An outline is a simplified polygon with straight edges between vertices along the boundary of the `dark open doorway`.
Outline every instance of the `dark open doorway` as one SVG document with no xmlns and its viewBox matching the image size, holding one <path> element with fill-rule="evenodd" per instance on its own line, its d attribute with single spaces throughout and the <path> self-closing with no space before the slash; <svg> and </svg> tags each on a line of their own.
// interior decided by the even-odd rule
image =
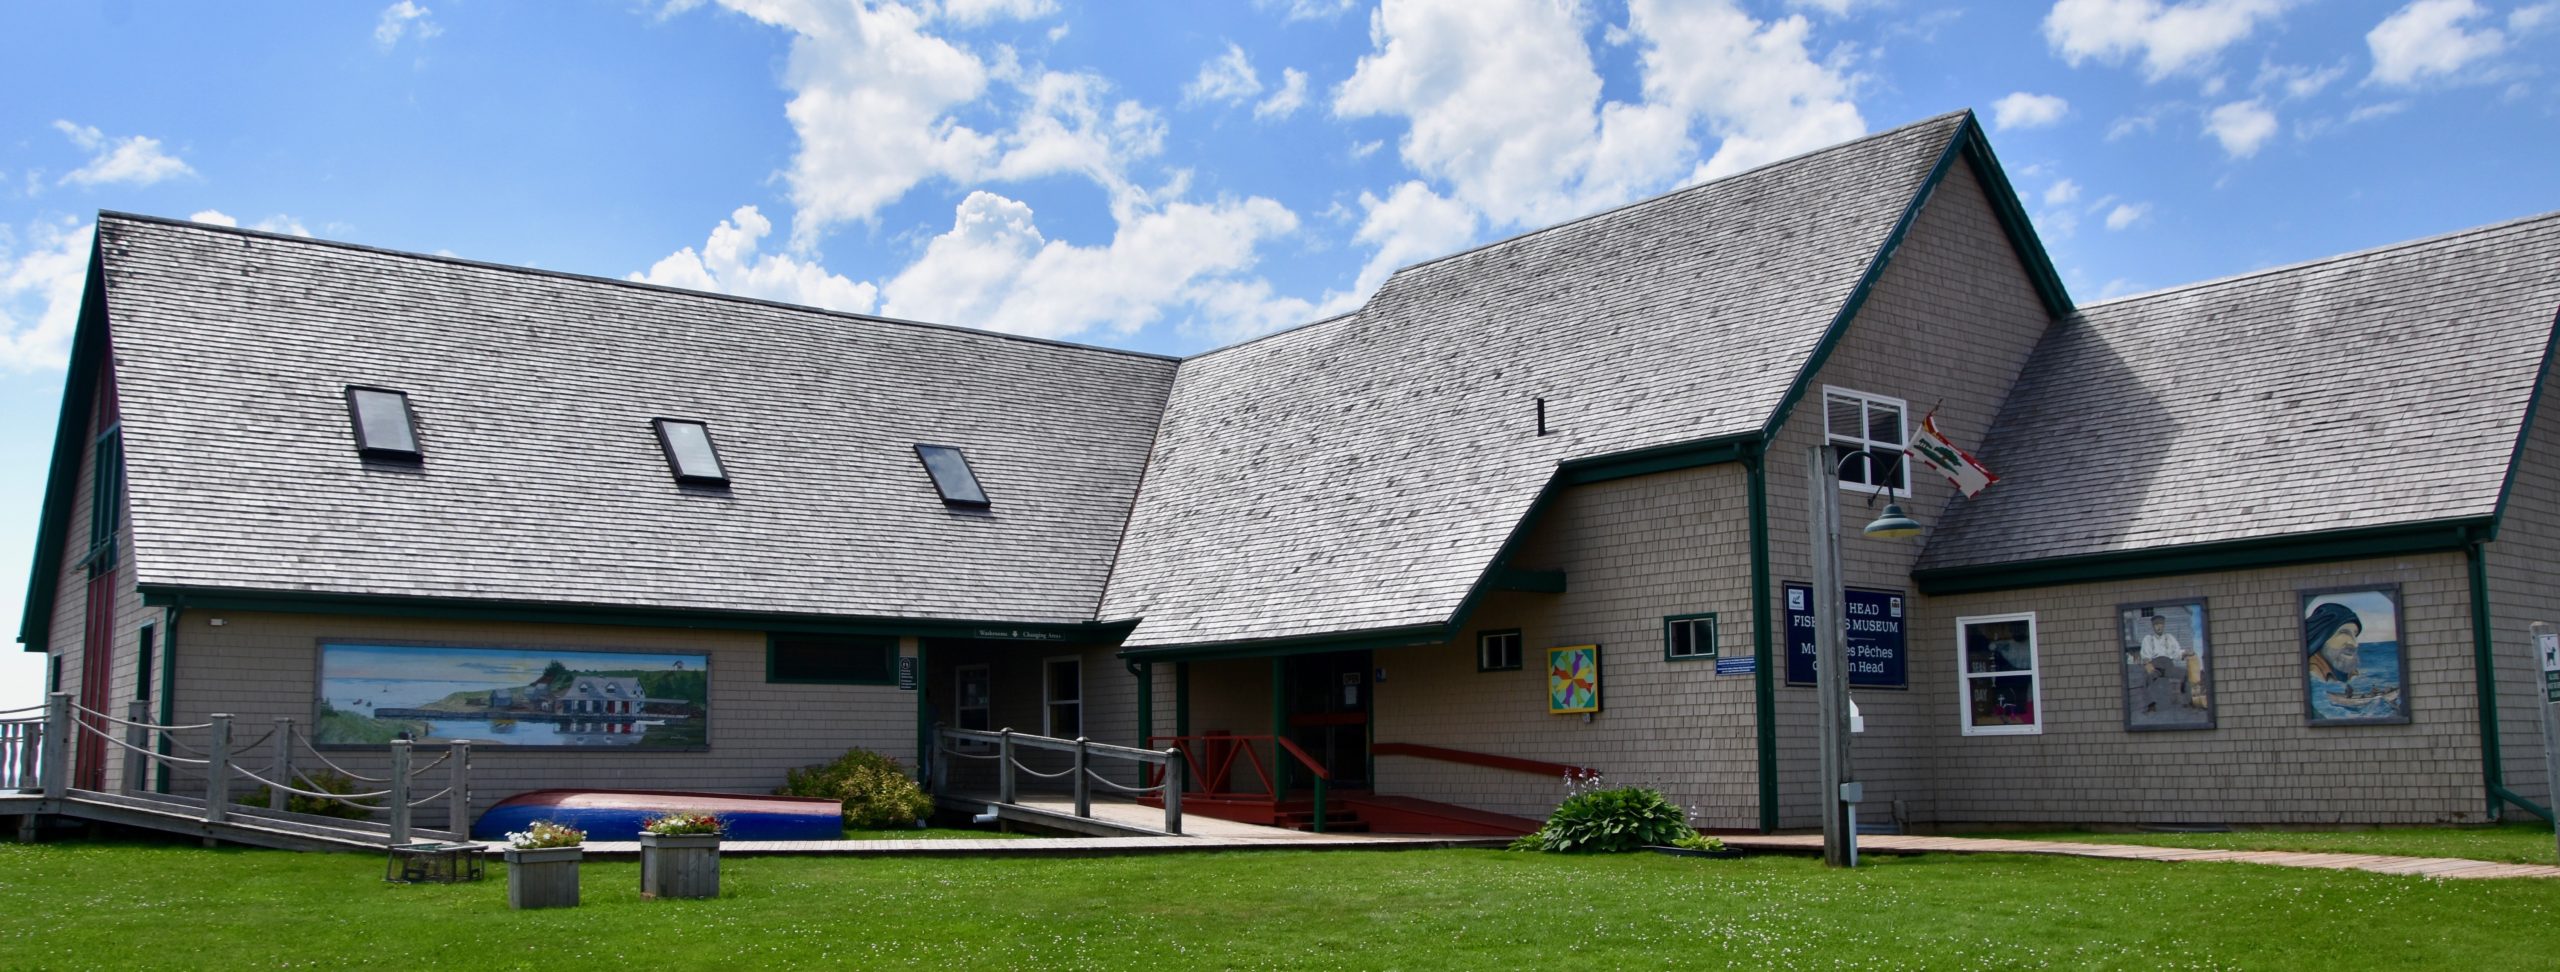
<svg viewBox="0 0 2560 972">
<path fill-rule="evenodd" d="M 1364 650 L 1289 657 L 1283 666 L 1288 738 L 1327 768 L 1333 788 L 1367 788 L 1370 784 L 1371 652 Z"/>
</svg>

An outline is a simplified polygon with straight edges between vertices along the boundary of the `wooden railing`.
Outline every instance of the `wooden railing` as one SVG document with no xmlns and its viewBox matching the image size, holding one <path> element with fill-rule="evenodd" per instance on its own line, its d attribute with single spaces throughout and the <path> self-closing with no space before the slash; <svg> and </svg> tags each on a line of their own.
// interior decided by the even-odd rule
<svg viewBox="0 0 2560 972">
<path fill-rule="evenodd" d="M 935 762 L 930 774 L 938 787 L 948 776 L 950 759 L 992 759 L 998 762 L 999 803 L 1016 803 L 1017 772 L 1043 778 L 1072 774 L 1075 816 L 1091 819 L 1091 786 L 1097 782 L 1112 789 L 1134 794 L 1163 793 L 1166 834 L 1182 834 L 1181 775 L 1170 786 L 1164 781 L 1168 772 L 1180 775 L 1182 768 L 1174 750 L 1150 750 L 1093 742 L 1085 738 L 1066 739 L 1013 732 L 1009 729 L 990 731 L 943 728 L 936 731 Z M 1098 774 L 1090 765 L 1096 756 L 1135 762 L 1152 782 L 1150 786 L 1128 787 Z M 1072 767 L 1058 772 L 1043 772 L 1024 765 L 1016 755 L 1021 748 L 1071 753 Z M 993 752 L 973 751 L 959 743 L 994 744 Z"/>
<path fill-rule="evenodd" d="M 0 712 L 6 719 L 0 719 L 0 790 L 39 790 L 43 784 L 39 767 L 44 725 L 42 713 L 47 709 L 44 705 Z"/>
<path fill-rule="evenodd" d="M 1272 744 L 1275 762 L 1284 755 L 1299 763 L 1312 782 L 1312 829 L 1319 834 L 1327 830 L 1328 791 L 1330 775 L 1323 765 L 1291 740 L 1277 735 L 1220 734 L 1189 736 L 1152 736 L 1148 745 L 1170 744 L 1169 752 L 1179 754 L 1204 794 L 1266 796 L 1276 810 L 1285 795 L 1277 784 L 1271 767 L 1263 764 L 1259 743 Z M 1259 791 L 1236 791 L 1228 785 L 1240 759 L 1262 785 Z"/>
<path fill-rule="evenodd" d="M 1379 743 L 1372 746 L 1373 756 L 1405 756 L 1552 777 L 1583 777 L 1595 774 L 1596 770 L 1565 764 L 1467 751 L 1413 743 Z"/>
</svg>

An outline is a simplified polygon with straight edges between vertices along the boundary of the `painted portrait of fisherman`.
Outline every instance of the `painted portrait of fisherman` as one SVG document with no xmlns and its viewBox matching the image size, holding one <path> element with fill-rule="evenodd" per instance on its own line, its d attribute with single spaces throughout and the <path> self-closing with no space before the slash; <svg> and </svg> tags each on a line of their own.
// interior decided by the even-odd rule
<svg viewBox="0 0 2560 972">
<path fill-rule="evenodd" d="M 2302 622 L 2306 715 L 2310 725 L 2396 724 L 2408 722 L 2397 586 L 2373 587 L 2307 592 L 2303 595 Z"/>
<path fill-rule="evenodd" d="M 2214 726 L 2207 654 L 2206 606 L 2201 599 L 2119 607 L 2124 669 L 2126 728 L 2133 731 L 2195 729 L 2208 729 Z"/>
</svg>

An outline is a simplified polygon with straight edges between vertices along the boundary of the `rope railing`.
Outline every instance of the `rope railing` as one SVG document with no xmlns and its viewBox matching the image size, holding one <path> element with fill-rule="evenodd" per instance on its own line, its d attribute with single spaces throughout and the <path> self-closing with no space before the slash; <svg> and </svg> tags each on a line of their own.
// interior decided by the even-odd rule
<svg viewBox="0 0 2560 972">
<path fill-rule="evenodd" d="M 1126 785 L 1105 778 L 1088 769 L 1086 773 L 1095 782 L 1121 792 L 1141 794 L 1156 793 L 1165 789 L 1162 782 L 1149 786 L 1135 787 Z"/>
<path fill-rule="evenodd" d="M 98 719 L 119 726 L 161 731 L 192 731 L 212 728 L 212 723 L 181 725 L 163 725 L 130 721 L 71 702 L 68 707 L 77 713 Z"/>
<path fill-rule="evenodd" d="M 374 783 L 389 783 L 388 778 L 368 776 L 354 772 L 328 758 L 307 735 L 296 729 L 293 737 L 301 742 L 311 755 L 330 769 L 354 781 Z"/>
<path fill-rule="evenodd" d="M 430 795 L 409 802 L 408 806 L 412 808 L 421 807 L 449 796 L 452 792 L 452 785 L 448 786 Z"/>
<path fill-rule="evenodd" d="M 156 753 L 102 733 L 99 735 L 108 743 L 134 753 L 148 760 L 186 765 L 206 765 L 210 761 L 203 759 L 192 759 Z"/>
<path fill-rule="evenodd" d="M 326 791 L 303 789 L 271 780 L 246 768 L 234 765 L 232 769 L 245 778 L 281 792 L 313 798 L 333 800 L 373 812 L 381 812 L 386 808 L 361 804 L 354 801 L 388 797 L 392 792 L 388 789 L 355 793 L 335 793 Z M 308 777 L 295 777 L 307 781 Z"/>
<path fill-rule="evenodd" d="M 949 757 L 996 760 L 1000 804 L 1016 804 L 1018 774 L 1040 779 L 1072 777 L 1075 816 L 1092 819 L 1091 790 L 1095 782 L 1116 791 L 1137 795 L 1161 794 L 1165 812 L 1165 833 L 1181 835 L 1181 799 L 1185 765 L 1178 750 L 1153 750 L 1095 742 L 1083 737 L 1068 739 L 1017 733 L 1010 729 L 992 731 L 943 728 L 936 733 L 932 754 L 934 765 L 928 777 L 939 793 L 947 785 Z M 1094 770 L 1092 762 L 1095 756 L 1130 761 L 1138 766 L 1144 779 L 1148 767 L 1162 767 L 1162 778 L 1152 785 L 1130 786 L 1110 780 Z M 1018 756 L 1019 747 L 1069 753 L 1073 762 L 1065 769 L 1049 773 L 1030 767 Z M 955 744 L 995 744 L 994 753 L 971 752 Z"/>
<path fill-rule="evenodd" d="M 1011 763 L 1012 767 L 1016 770 L 1037 778 L 1050 779 L 1063 778 L 1077 771 L 1075 766 L 1052 773 L 1045 773 L 1035 770 L 1017 760 Z"/>
</svg>

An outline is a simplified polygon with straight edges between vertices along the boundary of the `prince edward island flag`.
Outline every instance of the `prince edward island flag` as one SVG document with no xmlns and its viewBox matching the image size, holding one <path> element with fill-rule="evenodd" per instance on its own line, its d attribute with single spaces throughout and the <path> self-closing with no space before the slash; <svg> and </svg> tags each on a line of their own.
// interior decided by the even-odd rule
<svg viewBox="0 0 2560 972">
<path fill-rule="evenodd" d="M 1924 465 L 1949 479 L 1966 497 L 1971 498 L 1999 478 L 1970 454 L 1952 444 L 1934 425 L 1934 415 L 1924 417 L 1918 434 L 1907 450 Z"/>
</svg>

